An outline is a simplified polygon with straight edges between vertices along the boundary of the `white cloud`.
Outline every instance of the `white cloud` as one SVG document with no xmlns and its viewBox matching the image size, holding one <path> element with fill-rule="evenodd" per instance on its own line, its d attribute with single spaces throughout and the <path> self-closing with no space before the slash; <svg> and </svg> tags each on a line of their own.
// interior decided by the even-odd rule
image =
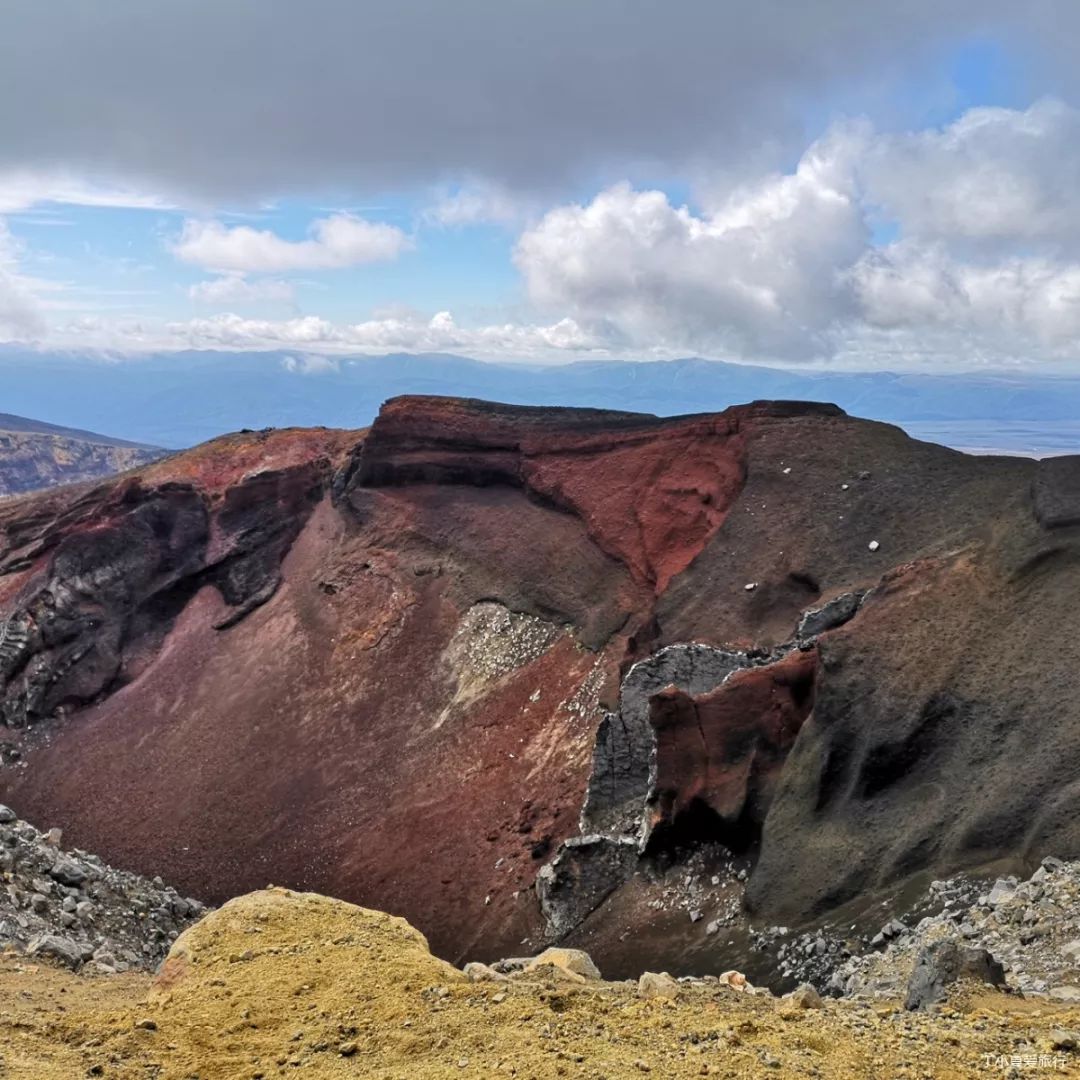
<svg viewBox="0 0 1080 1080">
<path fill-rule="evenodd" d="M 450 312 L 442 311 L 427 319 L 415 313 L 381 317 L 354 324 L 337 324 L 313 315 L 284 320 L 256 320 L 230 314 L 167 324 L 166 332 L 173 347 L 252 349 L 299 347 L 326 352 L 376 352 L 399 351 L 432 352 L 451 350 L 467 351 L 478 356 L 549 357 L 565 352 L 578 353 L 604 349 L 604 343 L 586 333 L 568 317 L 546 326 L 506 323 L 473 328 L 458 326 Z"/>
<path fill-rule="evenodd" d="M 196 283 L 189 288 L 188 293 L 191 299 L 203 304 L 222 306 L 266 301 L 286 303 L 293 303 L 295 296 L 294 287 L 290 282 L 276 279 L 250 281 L 240 274 L 230 273 Z"/>
<path fill-rule="evenodd" d="M 65 173 L 18 170 L 0 173 L 0 213 L 10 214 L 49 204 L 93 207 L 162 210 L 174 208 L 169 201 L 150 192 L 136 190 L 126 185 L 95 182 Z"/>
<path fill-rule="evenodd" d="M 304 354 L 299 356 L 288 356 L 282 359 L 282 366 L 286 371 L 306 375 L 315 375 L 331 373 L 338 373 L 340 369 L 340 362 L 335 358 L 317 354 Z"/>
<path fill-rule="evenodd" d="M 608 187 L 584 203 L 555 206 L 543 214 L 494 185 L 478 182 L 448 193 L 420 216 L 427 225 L 448 226 L 499 220 L 532 221 L 519 235 L 514 257 L 527 293 L 519 319 L 461 326 L 448 311 L 424 317 L 408 309 L 383 310 L 361 322 L 331 321 L 315 313 L 257 320 L 235 312 L 181 322 L 101 323 L 83 332 L 114 347 L 154 338 L 159 347 L 277 348 L 311 353 L 453 350 L 491 357 L 557 359 L 586 354 L 633 356 L 700 354 L 754 361 L 841 363 L 866 367 L 1080 362 L 1080 113 L 1058 101 L 1042 101 L 1025 110 L 973 109 L 939 130 L 879 133 L 867 121 L 840 123 L 809 146 L 789 173 L 760 173 L 749 183 L 724 182 L 717 172 L 694 205 L 678 205 L 662 191 L 637 189 L 627 182 Z M 342 212 L 326 213 L 299 242 L 244 224 L 188 220 L 174 253 L 219 275 L 190 287 L 191 299 L 232 308 L 255 302 L 292 304 L 291 285 L 278 277 L 248 277 L 347 266 L 397 255 L 412 243 L 401 230 Z M 50 304 L 45 284 L 20 274 L 10 258 L 0 268 L 9 325 L 30 326 Z M 75 332 L 70 323 L 58 336 L 70 341 Z"/>
<path fill-rule="evenodd" d="M 860 311 L 871 328 L 883 329 L 947 328 L 972 341 L 995 337 L 997 347 L 1075 347 L 1080 338 L 1080 263 L 1056 261 L 1038 256 L 1004 258 L 987 263 L 957 262 L 941 245 L 927 248 L 905 242 L 867 255 L 852 271 L 852 281 L 860 301 Z"/>
<path fill-rule="evenodd" d="M 296 270 L 342 269 L 370 262 L 392 260 L 411 245 L 411 241 L 401 229 L 391 225 L 373 222 L 345 213 L 340 213 L 312 222 L 309 240 L 289 241 L 268 230 L 258 230 L 246 225 L 227 227 L 216 221 L 188 220 L 172 251 L 181 260 L 218 272 L 281 272 Z"/>
<path fill-rule="evenodd" d="M 839 125 L 809 148 L 790 175 L 767 175 L 709 200 L 699 211 L 675 205 L 661 192 L 635 190 L 625 183 L 603 191 L 587 204 L 557 207 L 521 235 L 515 256 L 533 302 L 542 310 L 570 315 L 580 327 L 623 352 L 647 346 L 753 360 L 831 361 L 840 356 L 861 356 L 867 366 L 904 365 L 903 350 L 962 363 L 1051 361 L 1080 355 L 1080 113 L 1056 102 L 1041 102 L 1026 110 L 974 109 L 943 129 L 900 135 L 877 134 L 865 123 Z M 874 244 L 872 224 L 884 215 L 900 234 L 893 243 Z"/>
<path fill-rule="evenodd" d="M 432 204 L 421 213 L 421 220 L 426 224 L 449 228 L 481 224 L 510 225 L 521 222 L 528 214 L 533 205 L 532 200 L 511 193 L 506 189 L 487 183 L 475 181 L 458 187 L 439 192 Z"/>
<path fill-rule="evenodd" d="M 849 162 L 854 133 L 841 131 L 810 148 L 792 175 L 775 175 L 732 193 L 712 211 L 699 214 L 671 203 L 661 191 L 636 191 L 624 183 L 603 192 L 585 206 L 567 206 L 552 211 L 520 238 L 515 257 L 533 301 L 545 309 L 565 311 L 595 332 L 627 346 L 646 344 L 747 354 L 796 355 L 812 348 L 834 319 L 848 310 L 850 292 L 838 270 L 854 264 L 866 248 L 868 233 Z"/>
<path fill-rule="evenodd" d="M 5 222 L 0 219 L 0 340 L 11 338 L 18 340 L 41 337 L 46 331 L 41 305 L 34 293 L 34 282 L 20 272 L 18 260 L 19 249 Z"/>
<path fill-rule="evenodd" d="M 926 239 L 989 244 L 1041 243 L 1076 248 L 1080 241 L 1080 113 L 1056 100 L 1044 100 L 1023 111 L 1001 108 L 974 108 L 945 128 L 876 138 L 860 164 L 869 197 L 902 223 L 905 234 Z"/>
</svg>

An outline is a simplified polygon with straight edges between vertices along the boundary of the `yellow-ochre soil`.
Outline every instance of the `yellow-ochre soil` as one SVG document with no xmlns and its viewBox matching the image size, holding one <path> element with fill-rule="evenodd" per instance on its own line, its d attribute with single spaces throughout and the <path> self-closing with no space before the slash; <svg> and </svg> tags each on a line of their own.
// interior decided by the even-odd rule
<svg viewBox="0 0 1080 1080">
<path fill-rule="evenodd" d="M 514 1076 L 521 1078 L 728 1077 L 958 1078 L 1015 1075 L 1080 1076 L 1080 1053 L 1060 1047 L 1065 1034 L 1080 1030 L 1080 1007 L 961 990 L 939 1016 L 912 1015 L 894 1006 L 827 1001 L 822 1009 L 799 1009 L 789 1002 L 709 984 L 683 988 L 676 1000 L 640 1000 L 635 984 L 582 981 L 554 970 L 508 981 L 474 982 L 429 953 L 424 937 L 400 919 L 315 895 L 271 889 L 235 899 L 182 934 L 159 975 L 76 975 L 10 954 L 0 958 L 0 1076 L 6 1080 L 68 1080 L 88 1076 L 166 1080 L 235 1080 L 286 1076 L 396 1080 Z"/>
</svg>

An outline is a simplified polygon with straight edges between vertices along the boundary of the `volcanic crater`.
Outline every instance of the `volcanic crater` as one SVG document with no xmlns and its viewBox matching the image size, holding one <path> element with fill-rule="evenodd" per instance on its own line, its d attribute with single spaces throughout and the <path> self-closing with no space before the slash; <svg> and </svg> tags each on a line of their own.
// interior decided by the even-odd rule
<svg viewBox="0 0 1080 1080">
<path fill-rule="evenodd" d="M 663 419 L 634 413 L 508 406 L 462 399 L 406 397 L 388 401 L 368 431 L 274 430 L 231 435 L 101 483 L 70 486 L 0 502 L 0 800 L 31 821 L 59 823 L 78 846 L 214 903 L 271 883 L 324 893 L 406 917 L 445 959 L 493 959 L 557 940 L 585 944 L 604 972 L 638 974 L 647 963 L 677 972 L 723 970 L 751 960 L 751 923 L 808 926 L 950 872 L 1035 867 L 1044 855 L 1080 858 L 1080 604 L 1080 459 L 972 458 L 818 403 L 758 402 L 717 413 Z M 664 902 L 672 881 L 693 880 L 702 911 Z"/>
</svg>

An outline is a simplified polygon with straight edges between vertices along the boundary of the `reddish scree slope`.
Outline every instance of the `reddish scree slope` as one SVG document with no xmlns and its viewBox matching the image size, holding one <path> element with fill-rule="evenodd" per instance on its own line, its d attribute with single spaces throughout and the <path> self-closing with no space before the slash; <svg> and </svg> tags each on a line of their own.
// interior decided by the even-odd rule
<svg viewBox="0 0 1080 1080">
<path fill-rule="evenodd" d="M 126 865 L 144 867 L 216 899 L 274 880 L 380 905 L 416 918 L 444 951 L 490 940 L 516 944 L 534 910 L 514 902 L 552 846 L 576 830 L 602 691 L 616 678 L 627 626 L 648 610 L 656 589 L 715 532 L 743 477 L 738 414 L 667 423 L 634 416 L 492 409 L 477 403 L 408 399 L 389 403 L 370 435 L 291 431 L 223 438 L 100 488 L 71 490 L 2 507 L 5 546 L 0 597 L 10 611 L 29 610 L 34 653 L 8 682 L 9 740 L 20 743 L 27 766 L 2 771 L 3 797 L 37 820 L 62 821 L 73 841 Z M 35 697 L 35 663 L 65 669 L 65 636 L 94 641 L 91 651 Z M 66 597 L 72 609 L 59 630 L 40 594 Z M 115 596 L 117 574 L 137 585 Z M 677 521 L 678 543 L 659 542 Z"/>
<path fill-rule="evenodd" d="M 911 871 L 1025 847 L 1025 838 L 977 827 L 985 790 L 954 766 L 971 749 L 939 719 L 971 706 L 959 651 L 976 631 L 993 640 L 1006 674 L 986 656 L 973 660 L 1000 719 L 1029 734 L 1037 710 L 1009 670 L 1060 688 L 1080 634 L 1034 659 L 1018 659 L 1031 625 L 1003 627 L 1052 599 L 1077 574 L 1070 472 L 1045 478 L 1034 463 L 968 458 L 823 406 L 768 402 L 675 420 L 588 410 L 527 409 L 448 399 L 404 398 L 388 402 L 370 432 L 286 431 L 230 436 L 108 483 L 0 503 L 0 703 L 5 724 L 0 798 L 40 825 L 61 824 L 70 842 L 214 900 L 271 882 L 322 891 L 407 916 L 449 957 L 508 954 L 540 925 L 532 881 L 560 843 L 577 833 L 600 723 L 631 664 L 675 642 L 758 650 L 751 669 L 706 692 L 666 690 L 652 703 L 660 782 L 650 804 L 656 826 L 704 804 L 745 843 L 767 837 L 749 891 L 760 910 L 805 914 Z M 804 611 L 873 588 L 856 617 L 792 652 L 795 628 Z M 927 776 L 952 787 L 949 829 L 916 796 Z M 1075 757 L 1080 741 L 1071 704 L 1042 736 Z M 903 742 L 920 722 L 937 732 L 927 761 L 911 763 Z M 1070 802 L 1062 772 L 1053 766 L 1030 796 Z M 1062 849 L 1077 841 L 1059 816 L 1043 814 L 1042 838 Z M 912 668 L 941 653 L 951 658 L 931 666 L 935 707 L 912 681 Z M 963 602 L 950 616 L 954 640 L 937 642 L 933 622 L 945 597 Z M 883 786 L 873 764 L 893 752 L 896 780 Z M 904 851 L 881 841 L 905 814 Z M 1056 603 L 1060 627 L 1080 619 Z"/>
</svg>

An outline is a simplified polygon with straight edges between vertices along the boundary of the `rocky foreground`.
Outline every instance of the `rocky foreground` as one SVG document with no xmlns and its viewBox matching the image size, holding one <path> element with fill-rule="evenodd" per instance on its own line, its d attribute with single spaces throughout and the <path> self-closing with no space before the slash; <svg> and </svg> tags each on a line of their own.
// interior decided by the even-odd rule
<svg viewBox="0 0 1080 1080">
<path fill-rule="evenodd" d="M 106 865 L 98 856 L 80 850 L 62 851 L 62 831 L 54 828 L 44 832 L 17 818 L 11 809 L 0 804 L 0 946 L 23 952 L 29 957 L 47 959 L 75 970 L 85 966 L 91 971 L 104 974 L 130 970 L 151 970 L 156 968 L 180 933 L 206 912 L 201 902 L 180 895 L 157 878 L 151 880 Z"/>
<path fill-rule="evenodd" d="M 857 1002 L 823 999 L 807 988 L 781 998 L 750 988 L 738 975 L 677 981 L 656 972 L 629 982 L 603 982 L 585 954 L 556 949 L 531 960 L 459 970 L 431 955 L 424 937 L 403 920 L 317 895 L 270 888 L 232 900 L 180 935 L 157 975 L 76 973 L 8 951 L 0 956 L 0 1075 L 13 1080 L 55 1080 L 86 1076 L 172 1080 L 253 1080 L 290 1075 L 404 1080 L 451 1077 L 585 1078 L 683 1077 L 945 1078 L 1037 1075 L 1066 1076 L 1080 1072 L 1080 1005 L 997 992 L 962 980 L 948 986 L 949 999 L 929 1012 L 905 1010 L 899 1001 Z"/>
<path fill-rule="evenodd" d="M 607 981 L 586 951 L 563 947 L 458 968 L 431 955 L 426 938 L 402 919 L 315 894 L 272 888 L 241 896 L 212 911 L 161 882 L 111 868 L 87 851 L 63 849 L 60 830 L 39 831 L 0 805 L 0 1077 L 39 1080 L 93 1076 L 166 1080 L 258 1080 L 285 1075 L 412 1080 L 417 1077 L 625 1078 L 650 1074 L 662 1077 L 930 1078 L 1080 1074 L 1080 863 L 1047 858 L 1028 881 L 936 880 L 902 918 L 889 918 L 874 938 L 841 940 L 827 928 L 796 935 L 783 926 L 757 929 L 763 972 L 775 964 L 773 983 L 807 980 L 785 994 L 754 986 L 741 972 L 675 978 L 663 971 L 645 971 L 632 980 Z M 717 958 L 724 954 L 722 935 L 713 930 Z"/>
<path fill-rule="evenodd" d="M 580 1077 L 594 1080 L 641 1076 L 967 1077 L 1077 1074 L 1080 1070 L 1080 864 L 1048 858 L 1028 881 L 936 880 L 903 918 L 890 918 L 872 939 L 840 939 L 827 929 L 795 935 L 783 927 L 760 928 L 754 936 L 778 980 L 808 979 L 786 995 L 755 987 L 740 972 L 677 978 L 651 971 L 629 981 L 606 981 L 585 951 L 563 947 L 458 969 L 430 954 L 426 939 L 403 920 L 313 894 L 271 888 L 232 900 L 214 912 L 161 882 L 111 868 L 87 851 L 63 849 L 60 829 L 39 831 L 0 805 L 0 1077 L 40 1080 L 86 1076 L 202 1080 L 308 1075 L 315 1077 Z M 725 944 L 713 930 L 718 956 Z"/>
</svg>

